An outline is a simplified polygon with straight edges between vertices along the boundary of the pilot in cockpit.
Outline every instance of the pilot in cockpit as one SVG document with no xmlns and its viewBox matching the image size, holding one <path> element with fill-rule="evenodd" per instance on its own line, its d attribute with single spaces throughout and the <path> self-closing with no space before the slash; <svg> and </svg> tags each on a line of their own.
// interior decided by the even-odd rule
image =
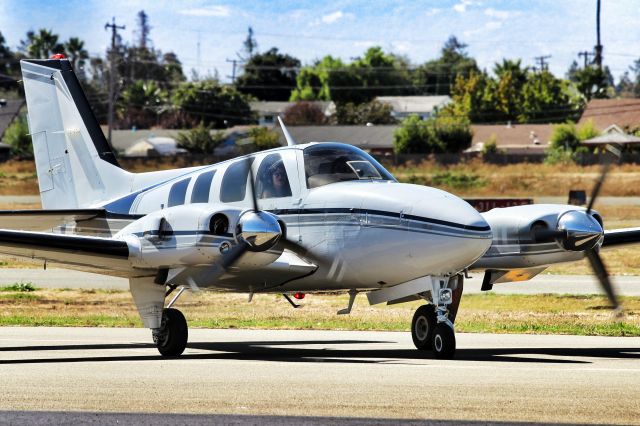
<svg viewBox="0 0 640 426">
<path fill-rule="evenodd" d="M 291 196 L 291 191 L 284 165 L 282 160 L 278 160 L 262 172 L 259 181 L 261 187 L 260 198 L 278 198 Z"/>
</svg>

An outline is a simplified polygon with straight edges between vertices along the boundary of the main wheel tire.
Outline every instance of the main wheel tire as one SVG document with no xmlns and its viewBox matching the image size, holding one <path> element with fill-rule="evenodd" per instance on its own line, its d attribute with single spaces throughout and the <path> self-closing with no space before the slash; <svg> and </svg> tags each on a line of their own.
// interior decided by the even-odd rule
<svg viewBox="0 0 640 426">
<path fill-rule="evenodd" d="M 186 320 L 184 316 L 179 310 L 171 308 L 165 308 L 163 312 L 161 329 L 153 334 L 154 341 L 161 355 L 166 356 L 178 356 L 182 354 L 186 347 L 188 336 L 188 329 Z"/>
<path fill-rule="evenodd" d="M 416 311 L 413 317 L 411 327 L 411 333 L 413 342 L 417 349 L 422 350 L 430 350 L 432 347 L 432 335 L 437 322 L 437 317 L 433 305 L 421 305 Z"/>
<path fill-rule="evenodd" d="M 433 342 L 432 347 L 435 357 L 439 359 L 452 359 L 456 349 L 455 331 L 446 323 L 439 323 L 435 328 L 433 334 Z"/>
</svg>

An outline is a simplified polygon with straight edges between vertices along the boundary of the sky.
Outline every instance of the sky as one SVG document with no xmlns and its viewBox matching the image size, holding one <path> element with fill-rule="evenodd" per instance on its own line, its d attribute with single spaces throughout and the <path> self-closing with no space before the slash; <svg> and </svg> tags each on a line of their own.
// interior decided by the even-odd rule
<svg viewBox="0 0 640 426">
<path fill-rule="evenodd" d="M 536 56 L 549 55 L 549 69 L 558 76 L 563 76 L 580 51 L 591 51 L 596 43 L 596 0 L 413 0 L 335 0 L 324 2 L 313 0 L 234 0 L 153 0 L 0 0 L 0 30 L 14 50 L 28 30 L 50 29 L 64 40 L 75 36 L 85 41 L 85 46 L 92 55 L 104 55 L 111 36 L 103 26 L 115 16 L 116 24 L 127 26 L 120 34 L 125 42 L 131 43 L 135 40 L 137 11 L 145 10 L 149 17 L 152 45 L 163 52 L 172 51 L 177 54 L 187 75 L 193 67 L 202 75 L 216 71 L 227 82 L 233 69 L 227 59 L 237 59 L 249 26 L 253 28 L 259 51 L 265 51 L 274 46 L 308 64 L 328 54 L 347 60 L 362 55 L 368 47 L 379 45 L 386 51 L 406 56 L 414 66 L 437 57 L 444 42 L 452 34 L 468 45 L 467 52 L 477 60 L 480 68 L 489 70 L 502 58 L 521 59 L 524 65 L 534 66 Z M 640 0 L 602 0 L 601 23 L 601 39 L 604 46 L 604 63 L 609 66 L 616 80 L 640 55 Z"/>
</svg>

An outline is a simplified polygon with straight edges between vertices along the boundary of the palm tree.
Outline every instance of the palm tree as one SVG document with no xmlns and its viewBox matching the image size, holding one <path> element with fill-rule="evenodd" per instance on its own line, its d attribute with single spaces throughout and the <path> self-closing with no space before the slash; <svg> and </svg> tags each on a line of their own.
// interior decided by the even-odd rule
<svg viewBox="0 0 640 426">
<path fill-rule="evenodd" d="M 27 34 L 27 41 L 22 44 L 26 44 L 26 52 L 30 57 L 39 58 L 47 58 L 56 53 L 62 53 L 64 50 L 63 44 L 58 43 L 58 35 L 51 32 L 53 31 L 42 28 L 36 33 L 30 30 Z"/>
<path fill-rule="evenodd" d="M 67 42 L 64 43 L 64 48 L 69 59 L 73 66 L 73 67 L 77 74 L 84 74 L 83 72 L 79 72 L 84 68 L 85 62 L 89 57 L 88 52 L 84 48 L 84 42 L 76 37 L 70 37 Z"/>
</svg>

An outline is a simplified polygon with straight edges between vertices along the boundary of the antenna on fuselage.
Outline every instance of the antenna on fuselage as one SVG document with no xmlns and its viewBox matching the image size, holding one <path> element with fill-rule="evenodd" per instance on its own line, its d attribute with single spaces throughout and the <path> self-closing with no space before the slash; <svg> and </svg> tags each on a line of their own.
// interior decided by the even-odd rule
<svg viewBox="0 0 640 426">
<path fill-rule="evenodd" d="M 277 117 L 279 122 L 288 146 L 292 146 L 297 144 L 288 131 L 281 118 L 279 116 Z"/>
</svg>

